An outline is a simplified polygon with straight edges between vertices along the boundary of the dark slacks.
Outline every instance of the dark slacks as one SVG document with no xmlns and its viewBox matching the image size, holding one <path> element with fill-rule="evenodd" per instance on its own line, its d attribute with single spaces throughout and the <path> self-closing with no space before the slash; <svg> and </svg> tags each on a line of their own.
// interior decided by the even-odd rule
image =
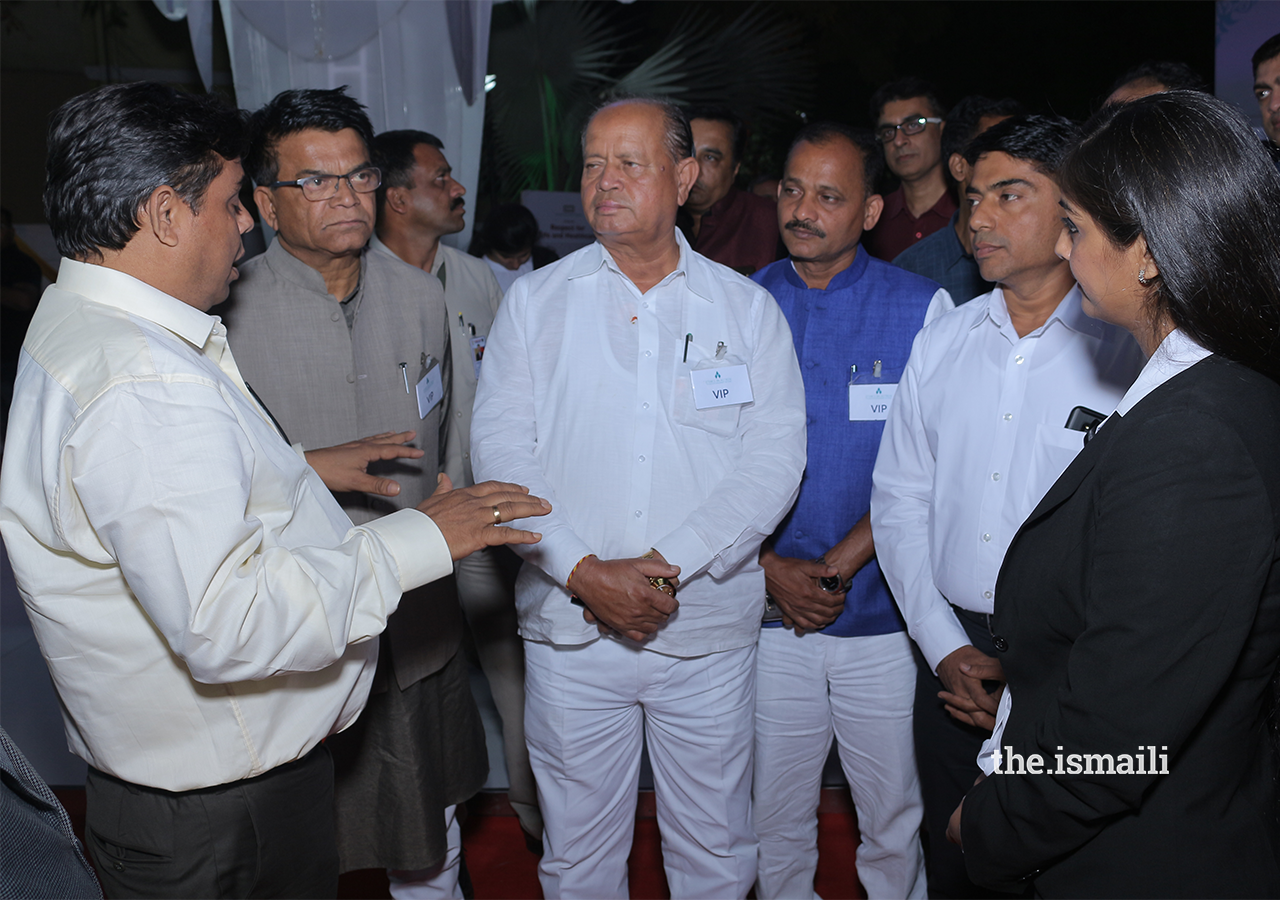
<svg viewBox="0 0 1280 900">
<path fill-rule="evenodd" d="M 331 898 L 337 894 L 338 862 L 334 827 L 333 764 L 323 744 L 300 760 L 274 768 L 261 776 L 208 788 L 177 793 L 132 784 L 90 768 L 86 782 L 86 841 L 108 898 Z"/>
<path fill-rule="evenodd" d="M 917 679 L 913 726 L 927 834 L 926 865 L 929 896 L 933 898 L 978 898 L 1011 896 L 975 885 L 967 876 L 962 850 L 945 839 L 949 818 L 981 772 L 975 762 L 981 746 L 990 733 L 958 721 L 949 714 L 936 694 L 946 688 L 917 651 Z M 973 646 L 985 654 L 998 658 L 985 617 L 979 614 L 957 611 L 957 615 Z"/>
</svg>

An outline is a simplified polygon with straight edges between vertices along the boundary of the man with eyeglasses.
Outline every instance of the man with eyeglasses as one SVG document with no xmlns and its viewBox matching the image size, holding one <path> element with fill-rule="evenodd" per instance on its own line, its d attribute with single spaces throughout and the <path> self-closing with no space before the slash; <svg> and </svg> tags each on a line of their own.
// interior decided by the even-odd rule
<svg viewBox="0 0 1280 900">
<path fill-rule="evenodd" d="M 870 116 L 875 123 L 874 132 L 884 150 L 887 168 L 900 180 L 900 187 L 884 196 L 884 211 L 877 225 L 864 236 L 863 245 L 874 256 L 889 262 L 916 242 L 948 225 L 957 207 L 956 200 L 947 189 L 940 139 L 945 125 L 942 106 L 932 85 L 918 78 L 907 77 L 882 85 L 870 100 Z"/>
<path fill-rule="evenodd" d="M 292 440 L 306 447 L 333 445 L 372 433 L 416 431 L 424 458 L 380 464 L 401 486 L 395 497 L 343 492 L 335 496 L 355 523 L 366 522 L 431 495 L 443 470 L 452 373 L 447 317 L 441 282 L 421 269 L 366 248 L 375 224 L 375 193 L 382 176 L 371 160 L 372 127 L 361 105 L 341 89 L 284 91 L 252 116 L 246 169 L 256 183 L 254 198 L 263 221 L 277 233 L 267 252 L 245 264 L 226 313 L 241 371 Z M 452 577 L 424 587 L 419 602 L 405 603 L 388 622 L 369 701 L 356 725 L 327 741 L 335 761 L 338 844 L 342 869 L 388 868 L 393 896 L 456 896 L 460 839 L 453 810 L 481 787 L 488 771 L 485 741 L 460 648 L 463 621 Z"/>
</svg>

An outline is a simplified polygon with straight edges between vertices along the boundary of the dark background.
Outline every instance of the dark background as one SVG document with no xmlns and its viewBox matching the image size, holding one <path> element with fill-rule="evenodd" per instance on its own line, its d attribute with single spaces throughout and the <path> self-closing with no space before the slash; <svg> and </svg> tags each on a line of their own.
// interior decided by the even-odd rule
<svg viewBox="0 0 1280 900">
<path fill-rule="evenodd" d="M 1215 6 L 1210 0 L 1127 2 L 996 2 L 921 0 L 917 2 L 774 0 L 764 3 L 798 28 L 801 45 L 814 64 L 810 100 L 788 120 L 757 124 L 743 167 L 743 181 L 758 173 L 776 173 L 789 139 L 804 119 L 832 118 L 868 126 L 867 100 L 880 82 L 913 73 L 935 82 L 947 106 L 969 93 L 1016 97 L 1031 109 L 1084 118 L 1095 109 L 1119 73 L 1148 58 L 1188 62 L 1212 86 L 1215 38 Z M 191 71 L 190 89 L 199 90 L 185 23 L 168 23 L 149 0 L 0 0 L 3 42 L 0 53 L 0 194 L 19 222 L 42 222 L 43 143 L 49 113 L 65 100 L 102 82 L 105 67 Z M 685 2 L 590 0 L 602 4 L 630 33 L 628 54 L 637 62 L 655 50 L 692 4 Z M 701 3 L 703 12 L 728 24 L 750 5 L 734 0 Z M 229 69 L 219 20 L 215 22 L 219 91 L 231 95 Z M 486 206 L 497 180 L 483 171 L 480 184 L 470 187 L 479 207 Z M 492 15 L 495 29 L 517 11 L 513 4 L 496 4 Z"/>
</svg>

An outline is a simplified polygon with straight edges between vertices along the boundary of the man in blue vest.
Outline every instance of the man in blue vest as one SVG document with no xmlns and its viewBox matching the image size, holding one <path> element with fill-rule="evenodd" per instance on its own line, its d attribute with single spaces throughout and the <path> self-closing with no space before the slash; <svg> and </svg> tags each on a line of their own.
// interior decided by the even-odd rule
<svg viewBox="0 0 1280 900">
<path fill-rule="evenodd" d="M 874 190 L 884 159 L 872 137 L 834 123 L 804 127 L 791 145 L 779 194 L 778 221 L 789 255 L 752 276 L 777 299 L 790 325 L 805 384 L 809 459 L 797 502 L 760 553 L 770 600 L 758 647 L 754 818 L 761 845 L 757 897 L 813 898 L 817 850 L 817 810 L 822 772 L 834 731 L 857 811 L 862 840 L 856 870 L 869 897 L 925 897 L 924 865 L 919 836 L 922 808 L 912 740 L 912 709 L 916 671 L 909 639 L 875 559 L 869 516 L 871 476 L 888 407 L 918 330 L 954 305 L 938 284 L 871 257 L 858 241 L 876 223 L 884 204 Z"/>
</svg>

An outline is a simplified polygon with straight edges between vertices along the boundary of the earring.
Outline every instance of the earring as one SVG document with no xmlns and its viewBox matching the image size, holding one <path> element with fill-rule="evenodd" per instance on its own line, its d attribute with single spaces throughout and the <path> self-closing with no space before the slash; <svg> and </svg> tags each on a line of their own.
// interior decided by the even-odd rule
<svg viewBox="0 0 1280 900">
<path fill-rule="evenodd" d="M 1146 286 L 1150 283 L 1145 276 L 1145 267 L 1143 267 L 1138 274 L 1138 280 L 1141 285 Z"/>
</svg>

